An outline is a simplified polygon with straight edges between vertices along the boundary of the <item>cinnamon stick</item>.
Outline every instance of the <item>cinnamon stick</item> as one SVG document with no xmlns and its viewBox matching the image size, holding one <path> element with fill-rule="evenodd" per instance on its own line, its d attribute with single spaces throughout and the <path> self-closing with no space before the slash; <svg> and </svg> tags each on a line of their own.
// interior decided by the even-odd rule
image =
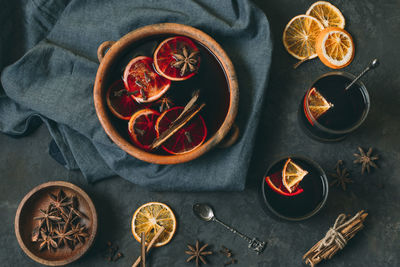
<svg viewBox="0 0 400 267">
<path fill-rule="evenodd" d="M 148 245 L 146 249 L 146 254 L 148 254 L 151 249 L 152 248 L 159 237 L 164 231 L 165 229 L 166 228 L 162 226 L 157 232 L 155 236 L 153 238 Z M 139 256 L 135 262 L 132 266 L 132 267 L 136 267 L 140 264 L 141 260 L 141 256 Z"/>
<path fill-rule="evenodd" d="M 204 103 L 199 106 L 195 105 L 194 105 L 185 112 L 185 114 L 182 112 L 180 116 L 174 121 L 170 124 L 169 128 L 162 133 L 159 137 L 155 139 L 153 143 L 150 145 L 151 149 L 155 149 L 161 145 L 169 138 L 183 127 L 187 123 L 197 114 L 201 111 L 205 105 Z"/>
<path fill-rule="evenodd" d="M 179 120 L 188 110 L 192 108 L 199 98 L 200 94 L 200 90 L 195 90 L 197 91 L 193 92 L 192 97 L 189 101 L 185 106 L 183 110 L 176 120 Z"/>
<path fill-rule="evenodd" d="M 327 260 L 330 259 L 341 249 L 336 242 L 334 242 L 325 247 L 320 244 L 324 244 L 325 237 L 319 241 L 308 251 L 307 251 L 303 257 L 303 260 L 312 267 L 313 267 L 319 263 L 323 260 Z M 364 227 L 363 223 L 369 213 L 365 213 L 363 210 L 358 213 L 356 218 L 351 222 L 347 225 L 345 227 L 346 221 L 345 221 L 342 229 L 338 230 L 338 231 L 344 238 L 347 242 L 356 235 L 356 233 L 360 231 Z M 347 216 L 346 220 L 349 221 L 349 216 Z"/>
<path fill-rule="evenodd" d="M 141 234 L 141 267 L 146 267 L 146 253 L 145 238 L 145 234 L 143 231 Z"/>
<path fill-rule="evenodd" d="M 170 122 L 169 128 L 165 131 L 156 139 L 153 142 L 150 146 L 151 149 L 154 149 L 158 147 L 174 134 L 178 131 L 196 115 L 205 105 L 204 103 L 199 106 L 195 103 L 198 101 L 200 94 L 200 90 L 196 90 L 192 95 L 192 97 L 186 105 L 178 117 L 171 123 Z"/>
</svg>

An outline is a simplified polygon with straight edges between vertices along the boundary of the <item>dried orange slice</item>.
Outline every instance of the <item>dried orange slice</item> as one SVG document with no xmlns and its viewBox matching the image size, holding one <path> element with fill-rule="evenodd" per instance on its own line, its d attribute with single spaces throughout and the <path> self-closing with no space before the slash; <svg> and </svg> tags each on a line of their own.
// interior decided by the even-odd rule
<svg viewBox="0 0 400 267">
<path fill-rule="evenodd" d="M 307 10 L 306 15 L 308 15 L 314 17 L 320 21 L 325 28 L 332 27 L 338 27 L 344 29 L 345 25 L 345 19 L 340 10 L 335 6 L 328 2 L 324 1 L 318 1 L 311 5 L 311 7 Z"/>
<path fill-rule="evenodd" d="M 340 28 L 336 27 L 332 27 L 322 30 L 317 39 L 316 46 L 317 55 L 324 64 L 329 67 L 335 69 L 339 69 L 348 66 L 354 58 L 355 50 L 354 43 L 352 38 L 350 34 L 346 31 Z"/>
<path fill-rule="evenodd" d="M 316 40 L 320 32 L 320 31 L 324 29 L 323 25 L 315 18 L 307 15 L 300 15 L 293 18 L 286 26 L 283 35 L 283 43 L 285 48 L 291 55 L 300 60 L 308 58 L 309 59 L 314 58 L 317 56 L 315 48 Z"/>
<path fill-rule="evenodd" d="M 307 171 L 302 169 L 301 167 L 296 164 L 289 158 L 286 162 L 282 171 L 282 178 L 283 184 L 287 190 L 291 193 L 297 186 L 308 173 Z"/>
<path fill-rule="evenodd" d="M 159 247 L 166 245 L 172 238 L 176 230 L 177 221 L 174 214 L 170 207 L 163 203 L 157 202 L 149 202 L 139 207 L 135 212 L 133 216 L 131 226 L 133 235 L 135 239 L 139 242 L 141 241 L 141 233 L 145 233 L 145 240 L 147 244 L 151 241 L 156 234 L 159 229 L 163 226 L 165 229 L 156 242 L 154 246 Z"/>
<path fill-rule="evenodd" d="M 317 88 L 313 87 L 308 93 L 307 97 L 308 103 L 308 107 L 312 116 L 316 119 L 317 119 L 330 109 L 334 105 L 330 103 L 315 89 Z"/>
</svg>

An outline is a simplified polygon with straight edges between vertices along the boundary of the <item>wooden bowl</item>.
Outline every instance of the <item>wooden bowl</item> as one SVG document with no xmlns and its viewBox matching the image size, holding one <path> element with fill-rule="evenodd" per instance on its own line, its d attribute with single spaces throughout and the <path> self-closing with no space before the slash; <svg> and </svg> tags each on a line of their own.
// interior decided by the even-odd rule
<svg viewBox="0 0 400 267">
<path fill-rule="evenodd" d="M 21 201 L 16 213 L 15 222 L 15 231 L 18 242 L 23 251 L 32 259 L 38 263 L 50 266 L 60 266 L 65 265 L 77 260 L 85 254 L 92 245 L 96 236 L 98 223 L 97 218 L 97 213 L 94 204 L 88 195 L 80 188 L 70 183 L 62 181 L 46 182 L 38 186 L 31 190 Z M 50 201 L 49 193 L 57 194 L 61 188 L 66 195 L 76 195 L 79 205 L 79 210 L 85 214 L 88 218 L 82 218 L 81 221 L 88 229 L 89 236 L 83 244 L 78 245 L 72 250 L 67 247 L 59 248 L 57 250 L 50 252 L 46 250 L 39 251 L 39 244 L 31 241 L 31 236 L 33 229 L 37 226 L 37 222 L 32 219 L 40 214 L 39 209 L 46 209 Z"/>
<path fill-rule="evenodd" d="M 239 136 L 239 129 L 234 123 L 238 108 L 238 103 L 239 95 L 237 77 L 232 63 L 228 56 L 222 48 L 215 40 L 205 33 L 195 28 L 181 24 L 169 23 L 163 23 L 142 27 L 127 34 L 117 41 L 107 41 L 101 44 L 98 49 L 98 56 L 100 63 L 97 73 L 94 86 L 94 102 L 97 115 L 102 126 L 107 134 L 115 144 L 131 155 L 141 160 L 152 163 L 161 164 L 176 164 L 186 162 L 199 157 L 212 149 L 219 144 L 223 147 L 229 146 L 235 143 Z M 108 86 L 111 84 L 110 77 L 116 64 L 121 61 L 124 55 L 128 54 L 134 45 L 148 38 L 165 35 L 166 36 L 186 36 L 198 42 L 212 53 L 219 63 L 225 75 L 228 89 L 229 101 L 228 99 L 227 110 L 222 111 L 225 115 L 220 124 L 216 127 L 216 131 L 212 133 L 202 145 L 190 152 L 179 155 L 165 155 L 157 154 L 145 151 L 133 145 L 126 136 L 123 135 L 113 121 L 113 117 L 108 110 L 105 97 Z"/>
</svg>

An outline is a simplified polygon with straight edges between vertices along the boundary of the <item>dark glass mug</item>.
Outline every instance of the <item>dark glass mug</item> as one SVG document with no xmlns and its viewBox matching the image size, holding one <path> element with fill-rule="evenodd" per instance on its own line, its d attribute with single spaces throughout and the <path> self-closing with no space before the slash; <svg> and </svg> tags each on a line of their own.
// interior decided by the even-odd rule
<svg viewBox="0 0 400 267">
<path fill-rule="evenodd" d="M 349 134 L 359 128 L 366 118 L 368 114 L 370 106 L 370 100 L 368 92 L 365 85 L 359 80 L 347 90 L 343 89 L 355 79 L 355 76 L 346 72 L 330 72 L 321 76 L 312 84 L 303 97 L 299 106 L 298 115 L 300 125 L 306 134 L 319 141 L 323 141 L 327 142 L 334 141 L 339 141 L 343 139 Z M 315 118 L 309 108 L 308 94 L 312 88 L 316 88 L 328 102 L 334 102 L 332 110 L 329 110 L 319 118 Z"/>
<path fill-rule="evenodd" d="M 307 219 L 318 213 L 324 206 L 327 200 L 329 191 L 329 186 L 327 177 L 323 169 L 314 161 L 306 157 L 298 155 L 291 155 L 279 159 L 272 163 L 268 168 L 262 180 L 261 187 L 261 197 L 262 205 L 267 214 L 272 214 L 282 219 L 292 221 L 299 221 Z M 278 172 L 282 171 L 284 165 L 288 158 L 292 158 L 292 161 L 308 172 L 308 173 L 299 184 L 303 190 L 300 194 L 292 196 L 285 196 L 274 191 L 266 181 L 266 177 Z"/>
</svg>

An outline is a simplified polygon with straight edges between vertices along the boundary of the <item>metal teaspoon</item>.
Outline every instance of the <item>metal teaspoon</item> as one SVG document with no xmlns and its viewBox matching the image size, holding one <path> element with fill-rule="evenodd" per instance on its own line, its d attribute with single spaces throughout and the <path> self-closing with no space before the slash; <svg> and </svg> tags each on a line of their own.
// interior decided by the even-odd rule
<svg viewBox="0 0 400 267">
<path fill-rule="evenodd" d="M 379 66 L 379 60 L 376 58 L 370 62 L 370 63 L 355 79 L 344 89 L 347 90 L 356 82 L 369 71 L 369 70 L 374 69 Z"/>
<path fill-rule="evenodd" d="M 193 206 L 193 211 L 196 216 L 205 221 L 214 221 L 225 227 L 225 228 L 238 235 L 245 240 L 249 244 L 248 247 L 253 250 L 258 254 L 259 254 L 264 250 L 266 243 L 255 238 L 251 238 L 243 234 L 231 227 L 227 225 L 221 221 L 216 218 L 212 209 L 209 205 L 202 203 L 198 203 L 194 205 Z"/>
</svg>

